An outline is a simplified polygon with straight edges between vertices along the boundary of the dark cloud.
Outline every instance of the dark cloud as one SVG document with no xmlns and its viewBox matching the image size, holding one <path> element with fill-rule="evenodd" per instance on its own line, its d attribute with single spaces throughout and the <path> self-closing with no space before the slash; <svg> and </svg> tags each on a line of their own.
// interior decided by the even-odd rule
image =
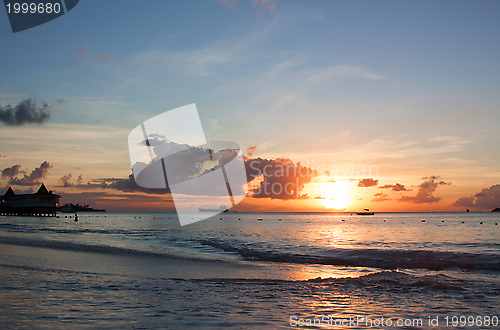
<svg viewBox="0 0 500 330">
<path fill-rule="evenodd" d="M 210 173 L 229 163 L 233 159 L 238 155 L 234 145 L 227 144 L 221 145 L 215 144 L 210 147 L 204 146 L 195 147 L 190 145 L 167 141 L 166 137 L 156 134 L 150 134 L 147 140 L 138 142 L 139 145 L 148 145 L 152 147 L 155 158 L 147 164 L 143 162 L 137 162 L 132 165 L 132 170 L 135 175 L 135 183 L 144 187 L 165 189 L 163 183 L 159 183 L 159 177 L 163 182 L 163 170 L 168 174 L 168 184 L 173 185 L 181 182 L 184 184 L 176 186 L 176 193 L 213 196 L 227 195 L 228 189 L 225 181 L 219 180 L 213 181 L 214 176 L 205 176 L 205 174 Z M 245 193 L 243 185 L 244 180 L 239 187 L 232 188 L 233 195 L 241 195 Z M 163 158 L 165 161 L 158 161 Z"/>
<path fill-rule="evenodd" d="M 392 185 L 391 184 L 387 184 L 378 188 L 383 189 L 389 189 L 389 188 L 393 190 L 394 191 L 411 191 L 411 189 L 407 189 L 403 184 L 397 183 Z"/>
<path fill-rule="evenodd" d="M 72 175 L 73 174 L 69 173 L 66 175 L 62 176 L 59 180 L 63 183 L 63 187 L 68 187 L 72 186 L 72 183 L 70 181 L 72 177 Z"/>
<path fill-rule="evenodd" d="M 302 166 L 300 162 L 296 164 L 289 159 L 285 158 L 273 159 L 253 158 L 251 159 L 245 159 L 245 164 L 247 175 L 247 182 L 251 182 L 255 180 L 261 180 L 249 191 L 249 195 L 255 198 L 295 199 L 304 197 L 300 194 L 305 184 L 310 182 L 312 178 L 318 174 L 310 168 Z"/>
<path fill-rule="evenodd" d="M 5 178 L 10 178 L 15 177 L 18 173 L 19 175 L 20 171 L 21 165 L 13 165 L 13 166 L 3 169 L 1 175 Z"/>
<path fill-rule="evenodd" d="M 391 200 L 388 196 L 387 194 L 380 193 L 376 193 L 378 194 L 375 194 L 373 199 L 370 201 L 375 202 L 381 202 Z"/>
<path fill-rule="evenodd" d="M 247 183 L 256 180 L 249 192 L 250 196 L 257 198 L 295 199 L 309 199 L 310 197 L 301 193 L 305 184 L 310 182 L 313 176 L 317 175 L 315 171 L 285 158 L 276 159 L 244 158 L 244 163 L 247 174 Z M 213 150 L 209 153 L 206 148 L 194 147 L 166 141 L 165 137 L 158 135 L 150 135 L 147 141 L 152 148 L 157 158 L 171 157 L 166 163 L 169 183 L 173 184 L 178 182 L 189 183 L 189 179 L 201 177 L 206 173 L 214 171 L 234 158 L 235 151 L 230 148 L 218 150 Z M 133 174 L 126 178 L 101 178 L 92 180 L 86 184 L 80 183 L 76 186 L 119 190 L 126 192 L 142 192 L 154 194 L 163 194 L 171 192 L 169 188 L 144 188 L 138 185 Z M 138 173 L 137 180 L 144 186 L 156 186 L 146 184 L 156 177 L 156 167 L 162 162 L 152 162 L 148 164 L 138 162 L 133 165 L 133 173 Z M 201 194 L 215 195 L 220 190 L 227 194 L 227 188 L 225 183 L 221 181 L 220 186 L 195 187 L 192 191 Z M 189 186 L 185 193 L 190 194 Z M 140 145 L 147 144 L 143 140 Z M 233 194 L 240 193 L 233 190 Z"/>
<path fill-rule="evenodd" d="M 78 176 L 76 184 L 72 182 L 73 175 L 70 173 L 67 174 L 62 176 L 59 180 L 59 181 L 63 184 L 57 187 L 80 187 L 85 186 L 85 187 L 87 186 L 83 185 L 83 178 L 81 173 L 79 176 Z"/>
<path fill-rule="evenodd" d="M 93 179 L 87 183 L 83 183 L 83 177 L 81 173 L 78 177 L 76 184 L 71 182 L 72 175 L 73 174 L 69 173 L 63 176 L 59 179 L 63 185 L 59 187 L 91 188 L 95 188 L 112 189 L 125 192 L 140 192 L 156 194 L 164 194 L 170 191 L 167 189 L 150 189 L 141 187 L 136 184 L 133 174 L 130 174 L 128 178 L 101 178 Z"/>
<path fill-rule="evenodd" d="M 29 175 L 25 174 L 24 177 L 20 178 L 15 177 L 11 177 L 8 184 L 15 185 L 30 186 L 37 185 L 41 184 L 40 180 L 44 178 L 48 173 L 49 168 L 50 169 L 54 167 L 45 160 L 41 165 L 33 170 Z"/>
<path fill-rule="evenodd" d="M 4 106 L 0 106 L 0 121 L 7 125 L 12 126 L 19 126 L 25 124 L 30 124 L 34 123 L 41 124 L 45 122 L 50 118 L 50 114 L 46 111 L 48 106 L 45 102 L 39 107 L 33 99 L 27 99 L 22 101 L 13 107 L 10 105 Z"/>
<path fill-rule="evenodd" d="M 88 187 L 109 189 L 113 189 L 125 192 L 141 192 L 153 194 L 165 194 L 171 191 L 168 189 L 158 189 L 144 188 L 140 186 L 135 182 L 134 175 L 130 174 L 128 178 L 105 178 L 95 179 L 88 183 L 79 185 L 81 187 Z"/>
<path fill-rule="evenodd" d="M 167 158 L 166 166 L 166 170 L 169 175 L 169 180 L 171 184 L 186 181 L 193 178 L 199 177 L 209 170 L 213 170 L 217 168 L 215 159 L 220 160 L 225 152 L 221 151 L 215 151 L 210 149 L 213 152 L 209 153 L 209 148 L 195 147 L 185 144 L 181 144 L 174 142 L 168 142 L 165 137 L 157 134 L 152 134 L 145 140 L 138 143 L 141 145 L 148 145 L 152 148 L 156 158 L 147 164 L 140 162 L 136 162 L 132 167 L 133 173 L 136 173 L 138 181 L 142 186 L 148 186 L 147 182 L 151 179 L 156 180 L 156 172 L 153 168 L 160 163 L 158 159 Z"/>
<path fill-rule="evenodd" d="M 363 179 L 358 182 L 358 187 L 369 187 L 376 186 L 378 184 L 378 180 L 376 180 L 372 178 L 365 178 L 367 179 Z"/>
<path fill-rule="evenodd" d="M 441 198 L 433 196 L 433 194 L 439 186 L 444 185 L 449 185 L 452 183 L 448 183 L 441 180 L 439 176 L 432 176 L 423 178 L 424 182 L 419 185 L 419 189 L 416 196 L 412 197 L 408 196 L 404 196 L 400 198 L 400 201 L 405 202 L 420 204 L 427 203 L 433 203 L 437 202 L 441 200 Z"/>
<path fill-rule="evenodd" d="M 488 210 L 493 209 L 500 206 L 500 184 L 496 184 L 491 186 L 492 187 L 482 189 L 481 191 L 471 196 L 464 197 L 460 198 L 451 205 L 455 206 L 460 206 L 481 209 Z"/>
</svg>

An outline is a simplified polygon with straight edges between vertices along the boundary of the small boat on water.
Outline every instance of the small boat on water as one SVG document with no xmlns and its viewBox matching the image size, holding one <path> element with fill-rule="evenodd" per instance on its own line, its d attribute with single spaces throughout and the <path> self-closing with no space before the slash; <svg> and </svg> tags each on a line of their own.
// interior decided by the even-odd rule
<svg viewBox="0 0 500 330">
<path fill-rule="evenodd" d="M 370 209 L 365 208 L 363 212 L 356 212 L 357 215 L 374 215 L 374 212 L 370 211 L 368 210 Z"/>
<path fill-rule="evenodd" d="M 226 206 L 222 205 L 217 208 L 209 208 L 211 207 L 204 208 L 199 208 L 199 212 L 218 212 L 216 213 L 228 212 L 228 208 Z"/>
</svg>

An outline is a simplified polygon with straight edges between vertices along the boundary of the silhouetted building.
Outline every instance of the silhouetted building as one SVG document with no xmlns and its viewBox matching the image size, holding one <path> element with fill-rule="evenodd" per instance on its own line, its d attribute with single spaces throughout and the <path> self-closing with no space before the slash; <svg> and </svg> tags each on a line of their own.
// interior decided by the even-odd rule
<svg viewBox="0 0 500 330">
<path fill-rule="evenodd" d="M 59 202 L 60 196 L 50 191 L 49 192 L 43 183 L 35 194 L 22 194 L 16 195 L 12 188 L 10 186 L 3 196 L 0 196 L 0 215 L 27 216 L 55 216 Z"/>
</svg>

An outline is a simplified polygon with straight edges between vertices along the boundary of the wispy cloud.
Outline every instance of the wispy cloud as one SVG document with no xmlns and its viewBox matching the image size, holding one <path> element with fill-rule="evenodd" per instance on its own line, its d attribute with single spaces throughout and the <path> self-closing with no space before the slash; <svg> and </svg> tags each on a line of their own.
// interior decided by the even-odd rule
<svg viewBox="0 0 500 330">
<path fill-rule="evenodd" d="M 191 50 L 189 51 L 157 50 L 141 53 L 134 56 L 127 60 L 130 66 L 143 69 L 148 68 L 153 68 L 162 72 L 174 70 L 188 74 L 191 76 L 204 76 L 212 73 L 212 67 L 218 65 L 235 61 L 234 53 L 234 49 L 212 46 L 204 48 Z"/>
<path fill-rule="evenodd" d="M 74 64 L 81 60 L 88 58 L 89 56 L 86 48 L 80 47 L 82 48 L 76 48 L 76 49 L 72 51 L 67 53 L 66 56 L 69 63 L 70 64 Z"/>
<path fill-rule="evenodd" d="M 97 176 L 103 176 L 108 172 L 115 173 L 121 170 L 123 175 L 127 175 L 130 169 L 130 162 L 126 142 L 129 130 L 110 126 L 100 125 L 66 124 L 51 124 L 40 126 L 6 127 L 0 130 L 0 137 L 5 144 L 4 151 L 9 155 L 9 159 L 17 159 L 19 164 L 30 163 L 35 159 L 57 159 L 57 169 L 65 172 L 57 173 L 58 177 L 69 172 L 68 169 L 73 169 L 76 165 L 86 171 L 84 175 Z"/>
<path fill-rule="evenodd" d="M 111 54 L 110 52 L 107 52 L 103 53 L 94 57 L 94 60 L 97 62 L 105 60 L 109 58 L 110 58 Z"/>
<path fill-rule="evenodd" d="M 378 193 L 374 195 L 374 198 L 370 201 L 375 202 L 382 202 L 391 200 L 388 196 L 387 194 L 379 193 Z"/>
<path fill-rule="evenodd" d="M 339 65 L 335 66 L 331 66 L 318 68 L 314 70 L 309 72 L 308 80 L 316 83 L 334 79 L 350 79 L 373 80 L 383 80 L 388 79 L 386 76 L 373 72 L 358 66 L 348 65 Z"/>
<path fill-rule="evenodd" d="M 265 12 L 269 12 L 273 13 L 275 11 L 277 4 L 279 0 L 251 0 L 251 2 L 256 9 L 256 16 L 258 17 Z M 231 7 L 235 5 L 235 0 L 217 0 L 218 2 L 227 6 Z"/>
<path fill-rule="evenodd" d="M 262 13 L 262 9 L 266 9 L 270 11 L 270 12 L 274 12 L 276 8 L 278 1 L 279 0 L 252 0 L 253 5 L 257 7 L 257 16 L 258 16 Z"/>
<path fill-rule="evenodd" d="M 87 48 L 81 47 L 67 53 L 66 56 L 68 63 L 73 65 L 74 64 L 91 59 L 92 59 L 96 62 L 99 62 L 107 59 L 111 56 L 111 52 L 106 52 L 99 54 L 92 54 Z"/>
</svg>

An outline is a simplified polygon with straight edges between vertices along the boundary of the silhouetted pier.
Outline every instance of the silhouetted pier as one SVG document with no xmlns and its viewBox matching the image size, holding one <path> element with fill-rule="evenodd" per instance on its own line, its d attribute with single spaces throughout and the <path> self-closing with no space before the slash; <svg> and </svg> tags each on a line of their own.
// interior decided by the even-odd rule
<svg viewBox="0 0 500 330">
<path fill-rule="evenodd" d="M 26 216 L 49 217 L 55 217 L 57 210 L 60 196 L 50 191 L 49 192 L 43 183 L 42 184 L 37 192 L 33 194 L 16 194 L 10 186 L 4 196 L 0 196 L 0 216 Z"/>
</svg>

